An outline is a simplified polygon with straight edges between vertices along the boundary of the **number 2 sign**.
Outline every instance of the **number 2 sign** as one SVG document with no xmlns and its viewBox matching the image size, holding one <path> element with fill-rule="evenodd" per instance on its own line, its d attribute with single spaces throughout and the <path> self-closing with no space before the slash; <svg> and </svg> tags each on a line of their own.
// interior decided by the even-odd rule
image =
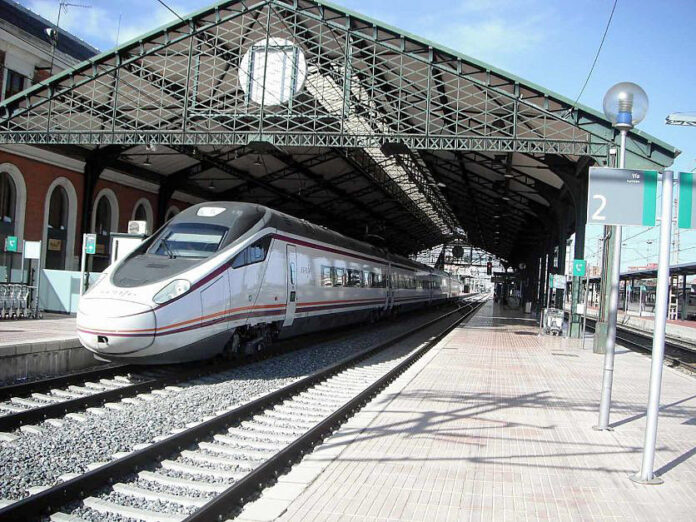
<svg viewBox="0 0 696 522">
<path fill-rule="evenodd" d="M 657 172 L 640 170 L 591 167 L 589 172 L 587 224 L 614 225 L 630 225 L 655 226 L 657 195 Z"/>
</svg>

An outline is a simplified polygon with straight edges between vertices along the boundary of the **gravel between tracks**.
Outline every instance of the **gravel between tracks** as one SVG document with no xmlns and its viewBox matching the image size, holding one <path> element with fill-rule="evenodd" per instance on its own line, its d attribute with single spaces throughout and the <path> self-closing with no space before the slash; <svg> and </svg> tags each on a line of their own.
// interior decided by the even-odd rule
<svg viewBox="0 0 696 522">
<path fill-rule="evenodd" d="M 0 442 L 0 499 L 16 500 L 28 495 L 28 487 L 54 485 L 62 474 L 84 472 L 90 463 L 109 461 L 115 453 L 133 450 L 134 445 L 151 442 L 154 437 L 169 434 L 172 429 L 185 427 L 187 423 L 194 422 L 223 409 L 238 405 L 285 385 L 369 346 L 398 334 L 406 327 L 410 328 L 443 314 L 443 309 L 408 315 L 399 320 L 360 328 L 360 332 L 349 337 L 328 341 L 219 374 L 183 386 L 182 392 L 169 392 L 166 396 L 150 395 L 150 402 L 142 401 L 138 404 L 124 404 L 122 410 L 104 409 L 101 416 L 86 413 L 84 423 L 68 419 L 60 429 L 42 423 L 43 435 L 23 434 L 12 443 Z"/>
</svg>

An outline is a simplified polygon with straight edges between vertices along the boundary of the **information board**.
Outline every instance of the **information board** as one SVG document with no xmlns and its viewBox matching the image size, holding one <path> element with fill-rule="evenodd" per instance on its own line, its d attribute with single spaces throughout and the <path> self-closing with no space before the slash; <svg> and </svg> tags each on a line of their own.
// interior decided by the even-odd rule
<svg viewBox="0 0 696 522">
<path fill-rule="evenodd" d="M 41 253 L 41 241 L 24 241 L 24 259 L 40 259 Z"/>
<path fill-rule="evenodd" d="M 587 223 L 605 225 L 631 225 L 654 226 L 656 221 L 657 189 L 658 171 L 591 167 L 589 171 Z"/>
</svg>

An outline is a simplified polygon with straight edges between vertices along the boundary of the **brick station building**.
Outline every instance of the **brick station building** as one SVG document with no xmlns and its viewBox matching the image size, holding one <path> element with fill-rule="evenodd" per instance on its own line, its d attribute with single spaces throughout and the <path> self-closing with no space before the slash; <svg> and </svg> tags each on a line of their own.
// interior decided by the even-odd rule
<svg viewBox="0 0 696 522">
<path fill-rule="evenodd" d="M 78 270 L 81 238 L 83 233 L 98 233 L 98 254 L 91 259 L 90 270 L 101 271 L 108 263 L 109 235 L 113 232 L 126 232 L 129 220 L 147 221 L 149 230 L 190 204 L 201 201 L 197 197 L 177 191 L 164 206 L 158 204 L 158 185 L 128 175 L 129 162 L 121 169 L 108 168 L 103 171 L 91 193 L 92 213 L 85 220 L 85 161 L 82 157 L 59 154 L 49 148 L 24 145 L 0 145 L 0 283 L 9 280 L 10 267 L 17 271 L 21 262 L 21 253 L 4 252 L 5 237 L 16 236 L 21 250 L 22 240 L 41 241 L 43 250 L 42 263 L 45 269 Z M 33 12 L 10 0 L 0 0 L 0 101 L 50 76 L 51 68 L 55 74 L 97 54 L 98 50 Z M 130 157 L 131 162 L 151 166 L 149 152 L 140 146 Z M 52 37 L 46 29 L 53 29 L 58 36 Z M 158 216 L 159 207 L 164 210 L 164 216 Z"/>
</svg>

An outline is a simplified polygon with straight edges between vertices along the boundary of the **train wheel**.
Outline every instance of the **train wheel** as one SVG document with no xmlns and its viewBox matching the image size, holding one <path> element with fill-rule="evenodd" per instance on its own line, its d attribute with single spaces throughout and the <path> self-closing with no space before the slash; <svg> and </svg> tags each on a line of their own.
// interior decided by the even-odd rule
<svg viewBox="0 0 696 522">
<path fill-rule="evenodd" d="M 235 332 L 229 340 L 224 348 L 222 353 L 222 357 L 226 360 L 232 360 L 236 358 L 240 358 L 243 354 L 241 350 L 241 343 L 239 335 Z"/>
</svg>

